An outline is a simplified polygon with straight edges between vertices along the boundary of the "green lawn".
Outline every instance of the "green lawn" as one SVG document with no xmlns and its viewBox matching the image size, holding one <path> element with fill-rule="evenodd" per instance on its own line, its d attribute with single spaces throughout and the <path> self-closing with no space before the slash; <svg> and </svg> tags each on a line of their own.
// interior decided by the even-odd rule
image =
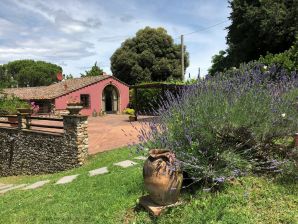
<svg viewBox="0 0 298 224">
<path fill-rule="evenodd" d="M 293 181 L 285 183 L 258 177 L 245 177 L 228 185 L 222 192 L 214 194 L 199 190 L 193 196 L 184 192 L 183 197 L 185 204 L 179 207 L 170 209 L 160 218 L 154 219 L 136 205 L 139 197 L 144 194 L 142 180 L 142 164 L 124 169 L 112 166 L 114 162 L 132 158 L 136 155 L 127 149 L 121 149 L 99 154 L 90 158 L 89 162 L 84 166 L 73 170 L 52 175 L 14 177 L 0 178 L 0 183 L 32 183 L 38 180 L 50 179 L 51 183 L 39 189 L 27 191 L 15 190 L 0 196 L 0 223 L 103 223 L 225 223 L 298 223 L 298 184 Z M 81 174 L 78 178 L 71 183 L 64 185 L 53 185 L 60 177 L 72 174 Z M 107 165 L 111 173 L 88 178 L 87 171 Z"/>
</svg>

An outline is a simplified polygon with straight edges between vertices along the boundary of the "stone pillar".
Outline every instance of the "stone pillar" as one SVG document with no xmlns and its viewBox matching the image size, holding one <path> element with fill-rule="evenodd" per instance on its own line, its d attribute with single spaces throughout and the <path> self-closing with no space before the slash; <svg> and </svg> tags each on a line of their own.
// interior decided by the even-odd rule
<svg viewBox="0 0 298 224">
<path fill-rule="evenodd" d="M 24 129 L 30 129 L 30 118 L 29 120 L 30 114 L 28 113 L 17 113 L 18 121 L 18 128 L 19 130 Z"/>
<path fill-rule="evenodd" d="M 88 124 L 88 118 L 87 116 L 77 115 L 64 115 L 63 117 L 64 133 L 67 143 L 68 147 L 70 147 L 77 152 L 76 159 L 78 164 L 81 165 L 84 163 L 88 155 L 88 130 L 87 132 Z"/>
<path fill-rule="evenodd" d="M 18 128 L 20 131 L 23 127 L 22 115 L 19 113 L 17 115 L 18 124 Z"/>
</svg>

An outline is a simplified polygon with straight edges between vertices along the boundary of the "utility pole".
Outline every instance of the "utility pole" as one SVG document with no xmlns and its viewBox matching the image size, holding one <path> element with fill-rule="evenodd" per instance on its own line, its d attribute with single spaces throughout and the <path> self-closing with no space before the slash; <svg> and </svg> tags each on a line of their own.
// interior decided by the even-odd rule
<svg viewBox="0 0 298 224">
<path fill-rule="evenodd" d="M 184 35 L 181 35 L 181 73 L 182 71 L 181 76 L 183 82 L 184 79 L 184 42 L 183 38 L 184 40 Z"/>
</svg>

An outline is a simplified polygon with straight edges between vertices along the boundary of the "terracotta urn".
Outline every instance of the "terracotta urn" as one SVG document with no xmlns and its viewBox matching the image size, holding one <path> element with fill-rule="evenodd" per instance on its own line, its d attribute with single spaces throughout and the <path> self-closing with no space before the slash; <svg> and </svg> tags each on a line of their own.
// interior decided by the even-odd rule
<svg viewBox="0 0 298 224">
<path fill-rule="evenodd" d="M 149 194 L 149 196 L 153 202 L 159 205 L 168 205 L 177 202 L 179 197 L 183 178 L 182 172 L 180 167 L 178 164 L 174 154 L 168 150 L 158 149 L 154 149 L 149 152 L 149 158 L 145 161 L 143 169 L 143 174 L 145 187 Z"/>
<path fill-rule="evenodd" d="M 81 104 L 73 103 L 69 103 L 66 108 L 69 112 L 70 115 L 78 115 L 81 110 L 82 110 L 83 106 Z"/>
</svg>

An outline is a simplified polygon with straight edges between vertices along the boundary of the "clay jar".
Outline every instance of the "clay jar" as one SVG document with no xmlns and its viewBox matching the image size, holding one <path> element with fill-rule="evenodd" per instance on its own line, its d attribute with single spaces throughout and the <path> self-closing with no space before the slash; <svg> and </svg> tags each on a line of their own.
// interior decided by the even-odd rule
<svg viewBox="0 0 298 224">
<path fill-rule="evenodd" d="M 78 115 L 79 113 L 83 108 L 83 106 L 81 104 L 77 103 L 68 103 L 66 108 L 69 112 L 69 115 Z"/>
<path fill-rule="evenodd" d="M 157 149 L 150 150 L 148 159 L 144 162 L 143 173 L 145 187 L 149 194 L 149 196 L 153 202 L 159 205 L 168 205 L 177 202 L 179 197 L 183 178 L 182 172 L 178 164 L 174 154 L 168 150 Z"/>
</svg>

